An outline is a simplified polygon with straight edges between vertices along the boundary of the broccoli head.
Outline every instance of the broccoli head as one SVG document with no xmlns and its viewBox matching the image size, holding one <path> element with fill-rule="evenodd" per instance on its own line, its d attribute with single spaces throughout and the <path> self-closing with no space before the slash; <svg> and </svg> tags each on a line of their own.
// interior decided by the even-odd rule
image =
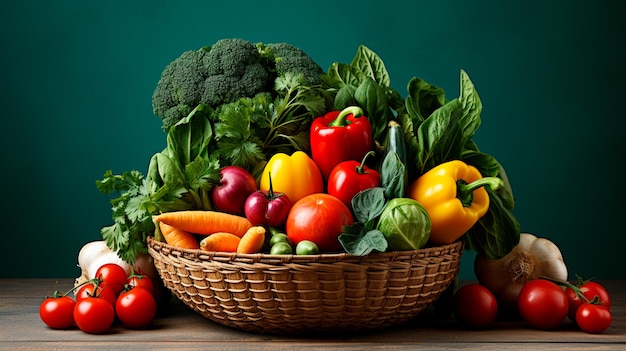
<svg viewBox="0 0 626 351">
<path fill-rule="evenodd" d="M 277 76 L 281 76 L 288 72 L 297 74 L 302 73 L 309 84 L 314 85 L 320 84 L 322 80 L 323 70 L 320 65 L 315 62 L 309 55 L 299 48 L 287 43 L 272 43 L 266 44 L 258 43 L 257 46 L 263 57 L 268 61 L 267 65 L 271 71 Z"/>
<path fill-rule="evenodd" d="M 186 51 L 166 66 L 152 96 L 153 113 L 162 119 L 162 129 L 166 131 L 201 103 L 214 108 L 237 100 L 244 97 L 252 97 L 261 92 L 269 92 L 275 95 L 273 85 L 276 78 L 287 72 L 302 73 L 310 84 L 320 84 L 323 73 L 322 68 L 300 49 L 286 43 L 268 44 L 254 43 L 238 38 L 220 39 L 212 45 L 196 50 Z"/>
<path fill-rule="evenodd" d="M 167 130 L 183 117 L 188 115 L 195 107 L 202 103 L 214 108 L 222 104 L 232 102 L 242 97 L 250 97 L 265 90 L 268 84 L 269 76 L 261 62 L 261 57 L 254 43 L 239 39 L 223 39 L 218 41 L 212 46 L 204 47 L 198 50 L 184 52 L 177 58 L 165 67 L 152 97 L 153 112 L 163 120 L 163 129 Z"/>
</svg>

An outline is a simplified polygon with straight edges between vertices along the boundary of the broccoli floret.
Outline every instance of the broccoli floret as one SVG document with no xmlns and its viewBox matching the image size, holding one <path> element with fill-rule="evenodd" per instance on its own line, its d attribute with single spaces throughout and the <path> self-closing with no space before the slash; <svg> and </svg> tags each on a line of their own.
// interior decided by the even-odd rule
<svg viewBox="0 0 626 351">
<path fill-rule="evenodd" d="M 240 39 L 221 39 L 212 46 L 205 47 L 195 51 L 187 51 L 166 66 L 153 94 L 152 101 L 153 113 L 163 119 L 162 128 L 166 131 L 179 120 L 190 113 L 196 106 L 202 103 L 214 108 L 222 104 L 232 102 L 242 97 L 250 97 L 267 89 L 269 76 L 261 62 L 261 57 L 254 43 Z"/>
<path fill-rule="evenodd" d="M 288 72 L 293 73 L 302 73 L 307 81 L 309 85 L 316 85 L 322 83 L 322 76 L 324 72 L 321 66 L 318 64 L 307 54 L 303 50 L 288 43 L 272 43 L 266 44 L 258 43 L 257 46 L 263 57 L 270 62 L 268 65 L 271 71 L 277 76 L 281 76 Z"/>
<path fill-rule="evenodd" d="M 295 73 L 302 73 L 312 86 L 321 83 L 323 72 L 322 68 L 300 49 L 286 43 L 268 44 L 254 43 L 238 38 L 220 39 L 212 45 L 193 51 L 184 52 L 164 69 L 152 97 L 153 113 L 162 119 L 162 129 L 166 131 L 201 103 L 215 109 L 223 104 L 230 103 L 244 97 L 252 97 L 261 92 L 268 92 L 277 95 L 273 89 L 275 79 L 288 72 Z"/>
</svg>

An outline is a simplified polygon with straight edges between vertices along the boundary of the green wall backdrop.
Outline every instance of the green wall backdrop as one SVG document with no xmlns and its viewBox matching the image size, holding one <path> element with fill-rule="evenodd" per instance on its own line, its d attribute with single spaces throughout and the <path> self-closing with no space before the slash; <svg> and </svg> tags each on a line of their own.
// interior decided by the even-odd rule
<svg viewBox="0 0 626 351">
<path fill-rule="evenodd" d="M 239 37 L 256 42 L 288 42 L 302 48 L 326 69 L 333 61 L 350 62 L 359 44 L 365 44 L 384 59 L 394 87 L 403 93 L 410 78 L 416 76 L 445 89 L 449 96 L 457 96 L 459 71 L 464 68 L 475 83 L 484 105 L 483 122 L 475 139 L 483 151 L 493 154 L 506 167 L 517 199 L 515 212 L 524 230 L 553 240 L 561 249 L 571 275 L 625 280 L 626 248 L 622 173 L 626 124 L 623 104 L 626 93 L 625 7 L 621 1 L 459 1 L 375 0 L 295 2 L 291 1 L 175 1 L 152 0 L 95 2 L 22 0 L 5 3 L 0 11 L 2 112 L 2 184 L 1 277 L 77 277 L 76 256 L 84 242 L 100 239 L 100 228 L 111 223 L 109 199 L 98 192 L 94 184 L 108 168 L 118 173 L 135 168 L 145 173 L 150 156 L 165 146 L 165 136 L 151 110 L 151 96 L 163 68 L 184 51 L 211 44 L 220 38 Z M 473 279 L 471 252 L 462 258 L 461 278 Z"/>
</svg>

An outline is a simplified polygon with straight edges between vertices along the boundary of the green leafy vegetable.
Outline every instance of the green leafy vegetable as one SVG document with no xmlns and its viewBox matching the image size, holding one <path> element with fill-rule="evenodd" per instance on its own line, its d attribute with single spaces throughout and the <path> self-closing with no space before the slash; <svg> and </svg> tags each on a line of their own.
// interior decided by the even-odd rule
<svg viewBox="0 0 626 351">
<path fill-rule="evenodd" d="M 387 240 L 381 231 L 375 229 L 369 230 L 365 230 L 363 223 L 359 223 L 352 226 L 339 236 L 339 240 L 346 251 L 347 252 L 353 255 L 361 256 L 366 255 L 374 251 L 383 252 L 387 250 L 388 246 Z"/>
</svg>

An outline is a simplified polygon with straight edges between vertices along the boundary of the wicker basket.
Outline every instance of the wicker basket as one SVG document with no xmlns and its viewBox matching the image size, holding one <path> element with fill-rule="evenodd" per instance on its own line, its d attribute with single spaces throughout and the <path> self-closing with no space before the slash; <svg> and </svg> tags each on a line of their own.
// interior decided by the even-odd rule
<svg viewBox="0 0 626 351">
<path fill-rule="evenodd" d="M 463 245 L 459 243 L 417 250 L 376 253 L 365 256 L 354 256 L 347 254 L 326 254 L 305 256 L 285 255 L 215 253 L 196 250 L 182 249 L 148 238 L 149 251 L 165 286 L 187 305 L 205 317 L 223 325 L 257 333 L 291 334 L 315 331 L 358 331 L 395 325 L 413 318 L 439 297 L 457 276 Z"/>
</svg>

